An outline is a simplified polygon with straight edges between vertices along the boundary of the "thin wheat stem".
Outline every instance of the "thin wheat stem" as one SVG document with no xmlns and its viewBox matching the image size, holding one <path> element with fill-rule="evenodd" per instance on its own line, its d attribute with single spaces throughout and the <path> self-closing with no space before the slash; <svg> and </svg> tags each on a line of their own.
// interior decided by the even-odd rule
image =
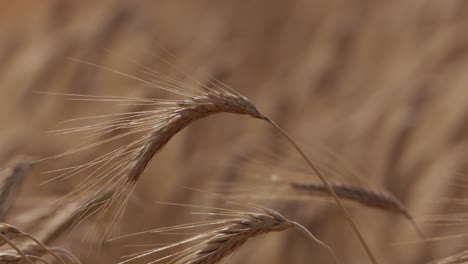
<svg viewBox="0 0 468 264">
<path fill-rule="evenodd" d="M 372 264 L 378 264 L 363 236 L 354 222 L 351 216 L 329 182 L 326 178 L 320 171 L 313 163 L 307 155 L 299 146 L 292 137 L 270 118 L 266 117 L 266 121 L 272 125 L 275 129 L 283 135 L 302 157 L 313 171 L 319 178 L 325 186 L 346 217 L 353 230 L 356 234 L 360 242 L 364 248 Z"/>
</svg>

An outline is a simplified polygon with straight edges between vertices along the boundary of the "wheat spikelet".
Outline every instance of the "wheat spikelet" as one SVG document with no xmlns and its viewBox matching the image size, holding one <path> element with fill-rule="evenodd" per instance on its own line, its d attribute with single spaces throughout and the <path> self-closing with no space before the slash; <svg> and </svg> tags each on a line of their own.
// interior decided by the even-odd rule
<svg viewBox="0 0 468 264">
<path fill-rule="evenodd" d="M 172 227 L 158 229 L 140 233 L 160 233 L 179 232 L 186 230 L 202 227 L 216 226 L 214 228 L 173 244 L 131 255 L 128 260 L 120 262 L 120 264 L 127 263 L 171 250 L 177 249 L 177 252 L 150 261 L 149 263 L 156 263 L 165 260 L 170 260 L 169 263 L 178 264 L 214 264 L 224 262 L 249 240 L 257 236 L 274 232 L 278 232 L 294 228 L 299 230 L 328 250 L 331 254 L 336 262 L 338 262 L 335 255 L 331 249 L 313 236 L 309 231 L 296 222 L 290 221 L 277 212 L 270 209 L 255 206 L 255 208 L 259 208 L 263 211 L 256 213 L 225 209 L 218 209 L 217 212 L 204 214 L 215 216 L 228 217 L 223 219 L 188 224 Z"/>
</svg>

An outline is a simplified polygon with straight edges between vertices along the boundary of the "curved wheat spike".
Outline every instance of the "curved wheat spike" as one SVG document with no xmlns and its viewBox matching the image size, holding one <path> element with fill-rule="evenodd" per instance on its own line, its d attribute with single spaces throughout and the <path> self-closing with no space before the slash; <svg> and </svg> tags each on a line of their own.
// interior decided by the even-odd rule
<svg viewBox="0 0 468 264">
<path fill-rule="evenodd" d="M 104 218 L 104 214 L 114 206 L 113 222 L 105 237 L 109 237 L 112 232 L 126 205 L 130 194 L 149 163 L 177 133 L 193 122 L 208 116 L 220 113 L 230 113 L 246 115 L 268 122 L 290 142 L 319 178 L 342 210 L 351 226 L 361 242 L 372 263 L 377 263 L 372 253 L 356 225 L 328 181 L 294 140 L 280 127 L 272 120 L 260 112 L 255 105 L 242 95 L 230 87 L 218 81 L 214 82 L 210 79 L 211 87 L 195 79 L 202 88 L 196 88 L 185 83 L 142 66 L 143 70 L 150 78 L 145 80 L 107 67 L 77 60 L 82 63 L 89 64 L 95 67 L 107 70 L 123 77 L 135 80 L 147 87 L 165 90 L 186 98 L 162 103 L 156 100 L 150 103 L 156 110 L 139 113 L 130 113 L 126 116 L 94 125 L 80 127 L 62 131 L 66 133 L 77 131 L 83 131 L 92 132 L 91 138 L 102 137 L 128 128 L 128 131 L 94 143 L 78 146 L 63 154 L 52 157 L 57 158 L 105 144 L 132 135 L 142 134 L 138 139 L 111 152 L 101 156 L 86 164 L 62 170 L 58 178 L 67 178 L 87 171 L 90 173 L 82 183 L 67 198 L 89 191 L 97 186 L 96 195 L 107 189 L 117 190 L 114 197 L 107 202 L 97 216 L 98 221 Z M 121 199 L 120 204 L 114 201 Z"/>
<path fill-rule="evenodd" d="M 168 254 L 150 261 L 147 263 L 156 263 L 164 261 L 168 261 L 173 264 L 212 264 L 221 263 L 230 257 L 251 238 L 273 232 L 278 232 L 294 228 L 300 231 L 323 247 L 329 251 L 337 264 L 338 262 L 336 256 L 332 250 L 325 244 L 317 239 L 304 227 L 298 223 L 289 220 L 277 212 L 270 209 L 254 206 L 249 206 L 260 210 L 263 212 L 256 213 L 218 209 L 217 212 L 203 213 L 207 215 L 223 217 L 217 220 L 199 222 L 147 231 L 146 233 L 163 233 L 180 232 L 196 228 L 214 226 L 211 230 L 206 231 L 181 241 L 154 249 L 146 250 L 142 252 L 130 255 L 128 260 L 120 262 L 120 264 L 128 263 L 137 260 L 150 257 L 157 254 L 176 249 L 176 253 L 168 253 Z"/>
</svg>

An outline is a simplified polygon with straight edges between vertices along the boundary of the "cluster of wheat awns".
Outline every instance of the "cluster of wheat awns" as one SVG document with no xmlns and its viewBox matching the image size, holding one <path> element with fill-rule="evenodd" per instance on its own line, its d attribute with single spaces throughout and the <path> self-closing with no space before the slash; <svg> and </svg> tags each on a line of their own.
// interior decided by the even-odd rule
<svg viewBox="0 0 468 264">
<path fill-rule="evenodd" d="M 363 204 L 399 212 L 411 218 L 397 200 L 392 197 L 356 187 L 330 183 L 296 142 L 272 120 L 258 110 L 252 102 L 235 90 L 208 75 L 201 80 L 182 71 L 185 77 L 196 83 L 197 87 L 144 66 L 137 64 L 144 76 L 140 78 L 109 68 L 96 65 L 92 66 L 106 69 L 114 73 L 140 82 L 143 86 L 167 91 L 179 97 L 173 100 L 163 99 L 150 99 L 109 96 L 98 96 L 67 94 L 71 100 L 95 101 L 105 101 L 147 106 L 150 110 L 141 110 L 124 113 L 76 118 L 68 121 L 97 121 L 89 125 L 67 128 L 53 131 L 59 134 L 82 132 L 87 133 L 86 141 L 66 152 L 51 158 L 62 157 L 126 138 L 135 139 L 87 163 L 49 172 L 58 174 L 53 179 L 66 178 L 85 173 L 87 177 L 66 197 L 68 201 L 79 199 L 83 193 L 93 192 L 91 200 L 101 200 L 91 208 L 88 203 L 79 211 L 78 218 L 84 216 L 90 210 L 97 213 L 97 219 L 103 219 L 107 212 L 111 215 L 112 223 L 104 236 L 107 240 L 126 206 L 130 195 L 149 163 L 176 134 L 195 121 L 219 113 L 231 113 L 245 115 L 268 122 L 295 148 L 309 167 L 311 176 L 318 176 L 321 182 L 317 184 L 290 182 L 289 186 L 298 192 L 309 191 L 329 194 L 339 206 L 365 249 L 372 263 L 377 263 L 370 249 L 342 203 L 341 199 L 353 200 Z M 299 227 L 302 231 L 306 229 L 272 211 L 266 211 L 265 215 L 243 214 L 248 220 L 225 220 L 215 223 L 225 226 L 202 235 L 180 242 L 176 246 L 196 241 L 200 243 L 173 256 L 176 260 L 170 263 L 217 263 L 232 253 L 249 238 L 259 234 L 286 229 L 290 227 Z M 173 247 L 175 245 L 143 253 L 129 260 L 138 258 Z M 113 193 L 107 197 L 103 199 L 103 193 Z"/>
</svg>

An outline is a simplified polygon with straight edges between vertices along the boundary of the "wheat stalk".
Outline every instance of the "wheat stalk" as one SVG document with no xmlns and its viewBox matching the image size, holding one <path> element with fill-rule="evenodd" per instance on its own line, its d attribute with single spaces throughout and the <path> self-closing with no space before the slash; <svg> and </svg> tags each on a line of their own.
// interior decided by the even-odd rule
<svg viewBox="0 0 468 264">
<path fill-rule="evenodd" d="M 139 139 L 116 149 L 86 164 L 58 170 L 53 172 L 62 172 L 57 178 L 67 178 L 92 169 L 92 171 L 85 179 L 69 196 L 75 195 L 89 190 L 98 185 L 96 192 L 97 197 L 104 190 L 108 188 L 117 190 L 112 199 L 106 204 L 98 215 L 98 219 L 102 219 L 106 213 L 118 198 L 124 200 L 117 207 L 113 214 L 113 226 L 122 213 L 132 190 L 149 163 L 162 148 L 166 145 L 169 140 L 184 128 L 193 122 L 208 116 L 220 113 L 230 113 L 247 115 L 267 122 L 283 135 L 302 157 L 313 171 L 317 175 L 343 212 L 367 253 L 372 263 L 377 263 L 371 251 L 350 215 L 326 178 L 317 168 L 310 159 L 294 140 L 280 127 L 272 120 L 258 111 L 257 107 L 241 94 L 221 82 L 210 80 L 212 87 L 200 82 L 202 89 L 193 87 L 185 83 L 139 65 L 151 79 L 147 80 L 140 78 L 105 67 L 80 61 L 84 63 L 108 70 L 122 76 L 139 81 L 144 86 L 168 91 L 187 98 L 183 100 L 158 100 L 115 97 L 103 97 L 76 95 L 71 95 L 72 99 L 79 100 L 92 100 L 128 102 L 135 104 L 145 104 L 153 106 L 153 110 L 113 115 L 113 120 L 92 125 L 55 131 L 59 133 L 91 132 L 90 139 L 101 137 L 120 130 L 128 129 L 130 131 L 84 146 L 78 146 L 65 153 L 52 157 L 57 158 L 105 144 L 130 135 L 143 134 Z M 106 236 L 110 235 L 114 230 L 110 229 Z"/>
<path fill-rule="evenodd" d="M 203 227 L 216 226 L 214 228 L 178 242 L 169 245 L 135 254 L 130 255 L 128 259 L 119 263 L 120 264 L 127 263 L 171 250 L 177 249 L 176 253 L 169 254 L 154 260 L 148 263 L 155 263 L 166 260 L 173 264 L 214 264 L 224 262 L 249 240 L 257 236 L 274 232 L 278 232 L 294 228 L 306 234 L 309 238 L 318 243 L 330 252 L 336 263 L 338 261 L 333 251 L 325 244 L 316 238 L 304 227 L 298 223 L 287 219 L 276 211 L 269 209 L 256 206 L 251 207 L 260 208 L 262 212 L 256 213 L 225 209 L 219 209 L 213 213 L 198 213 L 214 216 L 227 217 L 226 219 L 222 219 L 210 221 L 206 221 L 164 228 L 138 233 L 138 235 L 145 233 L 163 233 L 178 232 L 195 228 Z M 119 238 L 130 236 L 128 235 Z"/>
<path fill-rule="evenodd" d="M 13 204 L 23 182 L 27 174 L 31 168 L 31 161 L 24 157 L 14 159 L 4 170 L 0 171 L 0 176 L 2 179 L 2 183 L 0 193 L 0 221 L 4 221 Z"/>
</svg>

